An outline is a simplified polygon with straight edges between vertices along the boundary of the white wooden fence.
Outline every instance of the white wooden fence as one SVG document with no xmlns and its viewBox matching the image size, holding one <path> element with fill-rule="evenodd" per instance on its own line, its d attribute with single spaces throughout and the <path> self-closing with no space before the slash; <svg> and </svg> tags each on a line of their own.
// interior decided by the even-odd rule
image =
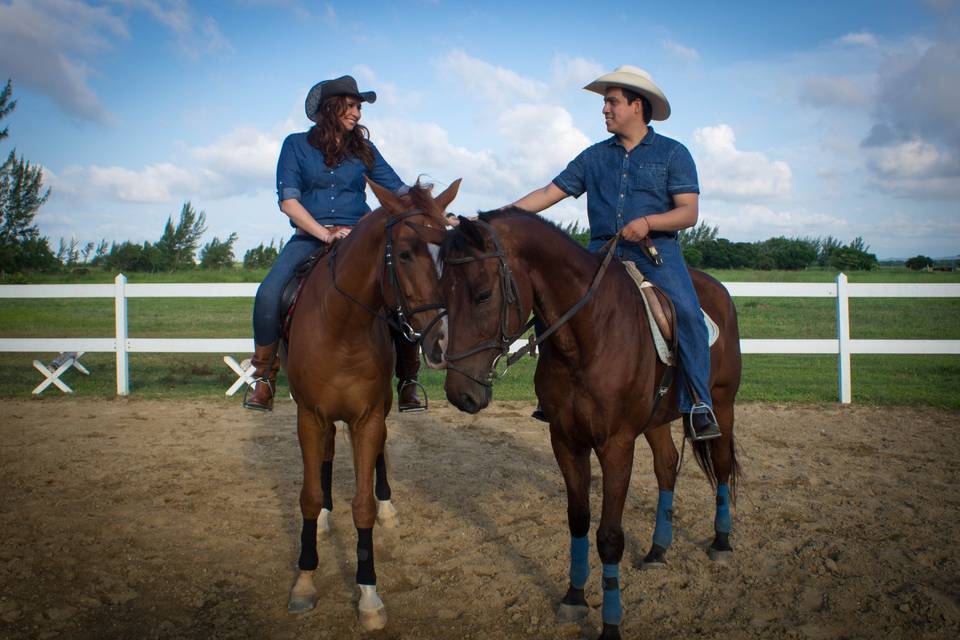
<svg viewBox="0 0 960 640">
<path fill-rule="evenodd" d="M 115 285 L 0 285 L 0 299 L 57 298 L 115 298 L 115 336 L 105 338 L 0 338 L 0 352 L 112 352 L 116 354 L 117 395 L 129 395 L 128 353 L 247 353 L 253 350 L 253 338 L 218 339 L 138 338 L 128 336 L 127 299 L 138 297 L 254 297 L 258 285 L 253 283 L 169 284 L 128 284 L 125 275 L 116 276 Z M 919 298 L 924 297 L 960 298 L 960 284 L 852 284 L 842 272 L 833 283 L 765 283 L 733 282 L 724 284 L 734 297 L 824 297 L 836 299 L 836 337 L 828 339 L 741 339 L 742 353 L 789 354 L 836 354 L 838 358 L 839 402 L 851 403 L 851 354 L 945 354 L 960 355 L 960 340 L 870 340 L 850 338 L 849 299 L 853 297 Z"/>
</svg>

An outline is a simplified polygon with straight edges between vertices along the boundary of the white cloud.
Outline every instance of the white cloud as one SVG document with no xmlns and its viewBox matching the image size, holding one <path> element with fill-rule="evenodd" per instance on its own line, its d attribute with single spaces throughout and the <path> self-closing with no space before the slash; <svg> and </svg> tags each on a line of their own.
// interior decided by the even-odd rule
<svg viewBox="0 0 960 640">
<path fill-rule="evenodd" d="M 867 106 L 871 103 L 871 99 L 867 92 L 851 79 L 846 77 L 821 75 L 808 77 L 802 80 L 798 89 L 800 102 L 817 107 L 829 107 L 836 106 L 848 108 L 859 108 Z"/>
<path fill-rule="evenodd" d="M 736 148 L 734 131 L 728 124 L 697 129 L 692 136 L 698 152 L 697 164 L 699 170 L 701 192 L 704 198 L 714 198 L 724 200 L 752 200 L 787 196 L 791 193 L 792 171 L 786 162 L 768 159 L 763 153 L 752 151 L 742 151 Z"/>
<path fill-rule="evenodd" d="M 685 62 L 692 62 L 698 60 L 700 57 L 698 52 L 694 48 L 688 47 L 672 40 L 665 40 L 661 42 L 663 49 L 673 56 Z"/>
<path fill-rule="evenodd" d="M 874 34 L 867 32 L 858 32 L 854 33 L 848 33 L 837 40 L 837 44 L 854 46 L 877 47 L 878 45 L 878 40 Z"/>
<path fill-rule="evenodd" d="M 726 214 L 712 213 L 704 213 L 703 218 L 707 223 L 719 225 L 721 236 L 733 239 L 745 239 L 754 240 L 780 236 L 795 237 L 831 235 L 842 237 L 849 235 L 849 225 L 846 220 L 822 213 L 806 211 L 803 207 L 793 211 L 787 210 L 777 210 L 757 204 L 744 204 L 735 212 Z"/>
<path fill-rule="evenodd" d="M 524 77 L 506 68 L 494 65 L 480 59 L 471 57 L 462 50 L 453 50 L 444 58 L 435 62 L 441 72 L 448 76 L 470 96 L 497 104 L 507 104 L 519 101 L 530 101 L 540 99 L 547 90 L 547 85 L 540 81 Z"/>
<path fill-rule="evenodd" d="M 571 87 L 582 87 L 605 73 L 604 67 L 594 61 L 579 57 L 572 57 L 558 53 L 552 60 L 552 85 L 565 90 Z"/>
<path fill-rule="evenodd" d="M 590 140 L 575 125 L 569 112 L 558 106 L 538 104 L 522 104 L 501 112 L 498 121 L 499 134 L 511 144 L 508 151 L 513 172 L 525 184 L 550 181 L 572 159 L 590 144 Z"/>
<path fill-rule="evenodd" d="M 873 187 L 889 193 L 908 193 L 916 197 L 939 198 L 950 198 L 960 196 L 960 161 L 953 155 L 942 148 L 921 139 L 917 138 L 908 141 L 880 146 L 865 146 L 864 150 L 868 167 L 873 174 Z"/>
</svg>

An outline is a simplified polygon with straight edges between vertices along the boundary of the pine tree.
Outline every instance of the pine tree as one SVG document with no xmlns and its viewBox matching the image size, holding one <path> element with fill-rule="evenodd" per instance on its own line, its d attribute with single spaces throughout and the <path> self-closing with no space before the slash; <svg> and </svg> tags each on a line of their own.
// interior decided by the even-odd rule
<svg viewBox="0 0 960 640">
<path fill-rule="evenodd" d="M 162 237 L 155 246 L 159 256 L 159 267 L 163 270 L 171 271 L 193 268 L 195 264 L 194 256 L 199 245 L 201 237 L 206 230 L 204 212 L 196 212 L 189 201 L 182 206 L 179 223 L 174 228 L 172 218 L 168 218 Z"/>
</svg>

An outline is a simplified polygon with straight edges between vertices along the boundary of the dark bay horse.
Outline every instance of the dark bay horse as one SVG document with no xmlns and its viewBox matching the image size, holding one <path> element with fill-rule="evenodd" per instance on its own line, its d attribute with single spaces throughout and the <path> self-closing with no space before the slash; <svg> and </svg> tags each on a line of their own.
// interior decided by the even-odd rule
<svg viewBox="0 0 960 640">
<path fill-rule="evenodd" d="M 589 613 L 583 591 L 589 574 L 590 452 L 595 452 L 602 470 L 603 497 L 596 545 L 602 564 L 603 638 L 618 638 L 621 619 L 619 568 L 624 546 L 622 516 L 633 464 L 635 440 L 642 432 L 653 450 L 655 472 L 660 491 L 653 545 L 644 562 L 658 565 L 672 539 L 672 498 L 679 455 L 666 425 L 680 416 L 676 408 L 676 384 L 658 406 L 654 399 L 665 366 L 658 360 L 640 293 L 620 262 L 612 261 L 587 303 L 543 343 L 535 376 L 535 388 L 549 422 L 552 447 L 567 488 L 569 529 L 571 537 L 569 588 L 557 614 L 564 620 L 580 619 Z M 498 360 L 503 364 L 509 344 L 519 337 L 531 312 L 548 328 L 583 298 L 600 267 L 601 258 L 586 251 L 553 225 L 525 211 L 514 209 L 481 214 L 478 221 L 465 220 L 443 240 L 441 285 L 447 312 L 445 392 L 450 403 L 473 414 L 490 404 Z M 734 496 L 739 469 L 734 450 L 734 399 L 740 383 L 741 362 L 736 312 L 729 295 L 720 283 L 702 272 L 690 270 L 701 305 L 720 326 L 720 337 L 711 349 L 711 394 L 722 437 L 693 445 L 696 459 L 717 492 L 715 536 L 708 552 L 715 559 L 731 554 L 729 500 Z"/>
<path fill-rule="evenodd" d="M 435 199 L 419 184 L 401 198 L 370 182 L 382 207 L 364 216 L 347 237 L 337 242 L 307 277 L 300 294 L 290 329 L 286 369 L 291 391 L 297 404 L 297 429 L 303 462 L 303 481 L 300 503 L 303 518 L 299 573 L 290 593 L 288 608 L 294 613 L 314 608 L 318 597 L 312 575 L 318 564 L 317 541 L 318 521 L 330 483 L 322 481 L 322 467 L 332 461 L 336 420 L 348 424 L 356 482 L 352 513 L 358 536 L 356 580 L 361 592 L 358 607 L 359 620 L 366 630 L 382 629 L 387 621 L 385 606 L 376 591 L 372 529 L 379 512 L 374 493 L 374 468 L 382 465 L 386 432 L 385 419 L 391 408 L 394 349 L 390 332 L 391 325 L 412 337 L 439 319 L 439 305 L 411 308 L 413 301 L 436 300 L 438 281 L 434 260 L 418 233 L 419 228 L 439 230 L 445 226 L 444 210 L 457 194 L 459 179 Z M 384 517 L 393 516 L 391 505 Z"/>
</svg>

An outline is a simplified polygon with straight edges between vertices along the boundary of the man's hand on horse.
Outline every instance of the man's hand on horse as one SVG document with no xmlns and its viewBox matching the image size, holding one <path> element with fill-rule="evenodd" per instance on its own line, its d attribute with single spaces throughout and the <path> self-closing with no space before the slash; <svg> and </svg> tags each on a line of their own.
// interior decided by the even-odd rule
<svg viewBox="0 0 960 640">
<path fill-rule="evenodd" d="M 624 240 L 635 242 L 640 242 L 649 234 L 651 229 L 646 217 L 641 217 L 632 221 L 625 226 L 622 231 L 622 236 Z"/>
</svg>

